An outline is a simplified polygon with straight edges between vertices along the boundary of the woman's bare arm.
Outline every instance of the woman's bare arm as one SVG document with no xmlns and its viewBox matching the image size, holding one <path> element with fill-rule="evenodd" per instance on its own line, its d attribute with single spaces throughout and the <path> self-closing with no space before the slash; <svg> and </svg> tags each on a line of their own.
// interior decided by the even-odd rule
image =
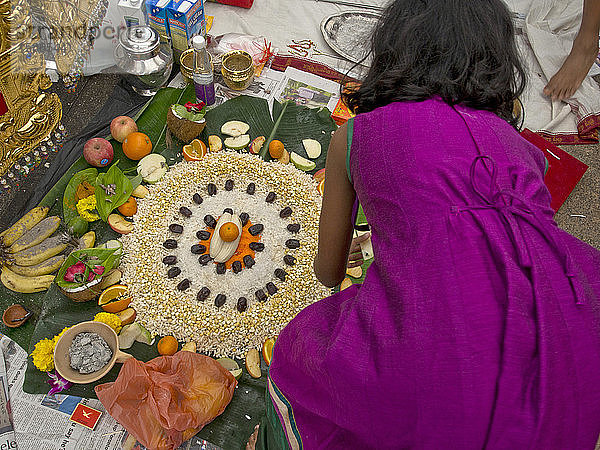
<svg viewBox="0 0 600 450">
<path fill-rule="evenodd" d="M 337 286 L 344 278 L 353 229 L 352 218 L 352 209 L 356 195 L 353 187 L 348 178 L 346 168 L 347 128 L 345 124 L 336 131 L 332 137 L 327 156 L 325 185 L 322 210 L 320 220 L 318 254 L 314 262 L 314 268 L 316 275 L 320 282 L 329 287 Z"/>
</svg>

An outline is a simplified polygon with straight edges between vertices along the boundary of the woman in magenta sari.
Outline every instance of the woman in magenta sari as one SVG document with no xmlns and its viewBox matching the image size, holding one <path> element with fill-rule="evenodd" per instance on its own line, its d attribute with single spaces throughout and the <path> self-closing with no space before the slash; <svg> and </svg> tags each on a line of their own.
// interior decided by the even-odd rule
<svg viewBox="0 0 600 450">
<path fill-rule="evenodd" d="M 360 114 L 334 134 L 329 150 L 317 257 L 314 264 L 317 277 L 327 286 L 336 286 L 343 278 L 351 245 L 353 208 L 359 200 L 371 227 L 374 260 L 361 287 L 356 285 L 305 308 L 281 333 L 276 342 L 268 380 L 267 419 L 261 424 L 256 448 L 329 449 L 593 449 L 600 431 L 600 253 L 557 227 L 543 180 L 545 161 L 543 153 L 520 137 L 511 124 L 513 102 L 523 89 L 524 74 L 515 49 L 511 16 L 500 0 L 395 0 L 384 13 L 372 39 L 373 64 L 358 90 L 345 96 L 347 103 Z"/>
</svg>

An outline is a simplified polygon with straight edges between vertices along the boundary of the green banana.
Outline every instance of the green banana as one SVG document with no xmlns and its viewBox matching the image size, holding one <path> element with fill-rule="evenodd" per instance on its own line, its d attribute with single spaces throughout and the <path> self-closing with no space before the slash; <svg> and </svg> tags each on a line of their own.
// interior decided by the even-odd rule
<svg viewBox="0 0 600 450">
<path fill-rule="evenodd" d="M 49 258 L 58 254 L 64 251 L 68 245 L 65 241 L 65 237 L 61 235 L 55 235 L 34 246 L 19 252 L 12 254 L 10 258 L 12 264 L 23 266 L 33 266 L 41 263 Z"/>
<path fill-rule="evenodd" d="M 16 253 L 18 252 L 34 246 L 42 242 L 53 234 L 57 230 L 60 225 L 61 221 L 60 217 L 56 216 L 51 216 L 42 220 L 13 243 L 7 250 L 10 253 Z"/>
<path fill-rule="evenodd" d="M 18 239 L 42 220 L 45 218 L 50 208 L 46 207 L 41 207 L 37 206 L 28 212 L 13 225 L 2 233 L 1 240 L 1 244 L 5 247 L 9 247 Z"/>
<path fill-rule="evenodd" d="M 9 265 L 8 268 L 12 271 L 20 275 L 30 277 L 50 274 L 54 272 L 60 268 L 64 262 L 66 258 L 64 255 L 59 255 L 50 258 L 44 261 L 39 264 L 33 266 L 29 266 Z"/>
<path fill-rule="evenodd" d="M 54 280 L 55 276 L 53 275 L 44 275 L 32 277 L 23 276 L 13 272 L 5 266 L 2 269 L 0 276 L 0 280 L 5 287 L 13 291 L 20 293 L 31 293 L 40 292 L 48 289 Z"/>
</svg>

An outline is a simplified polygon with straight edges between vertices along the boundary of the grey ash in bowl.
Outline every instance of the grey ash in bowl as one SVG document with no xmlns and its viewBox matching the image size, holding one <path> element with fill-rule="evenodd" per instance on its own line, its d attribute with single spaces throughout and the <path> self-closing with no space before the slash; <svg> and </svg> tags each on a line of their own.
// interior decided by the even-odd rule
<svg viewBox="0 0 600 450">
<path fill-rule="evenodd" d="M 112 357 L 112 351 L 104 339 L 95 333 L 85 332 L 76 335 L 73 340 L 69 349 L 70 367 L 82 374 L 89 374 L 98 371 L 107 365 Z"/>
</svg>

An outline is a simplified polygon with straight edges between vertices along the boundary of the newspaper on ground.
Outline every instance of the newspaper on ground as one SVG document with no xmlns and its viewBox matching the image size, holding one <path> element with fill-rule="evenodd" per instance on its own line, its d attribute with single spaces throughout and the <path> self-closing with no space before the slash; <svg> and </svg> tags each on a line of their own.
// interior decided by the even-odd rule
<svg viewBox="0 0 600 450">
<path fill-rule="evenodd" d="M 212 107 L 218 106 L 228 100 L 243 95 L 264 98 L 269 103 L 269 107 L 271 111 L 274 98 L 280 102 L 292 101 L 299 105 L 315 108 L 328 108 L 332 113 L 340 97 L 340 84 L 322 77 L 287 66 L 285 71 L 281 72 L 270 69 L 264 69 L 260 77 L 256 77 L 247 89 L 241 91 L 233 90 L 226 86 L 220 76 L 215 76 L 215 103 Z M 180 72 L 169 84 L 169 87 L 184 88 L 187 84 Z"/>
<path fill-rule="evenodd" d="M 0 448 L 24 450 L 134 450 L 146 449 L 132 437 L 127 432 L 115 419 L 108 414 L 99 400 L 59 394 L 51 395 L 25 393 L 22 388 L 27 364 L 27 353 L 17 344 L 5 335 L 0 335 L 0 349 L 2 353 L 0 359 L 0 381 L 4 389 L 0 389 Z M 79 404 L 98 410 L 102 413 L 94 431 L 69 419 Z M 219 450 L 218 446 L 211 444 L 204 440 L 194 437 L 181 445 L 178 450 Z"/>
<path fill-rule="evenodd" d="M 0 357 L 0 382 L 1 386 L 0 391 L 0 448 L 5 449 L 12 449 L 17 447 L 14 429 L 11 417 L 12 416 L 9 390 L 9 386 L 5 361 L 4 357 Z"/>
</svg>

